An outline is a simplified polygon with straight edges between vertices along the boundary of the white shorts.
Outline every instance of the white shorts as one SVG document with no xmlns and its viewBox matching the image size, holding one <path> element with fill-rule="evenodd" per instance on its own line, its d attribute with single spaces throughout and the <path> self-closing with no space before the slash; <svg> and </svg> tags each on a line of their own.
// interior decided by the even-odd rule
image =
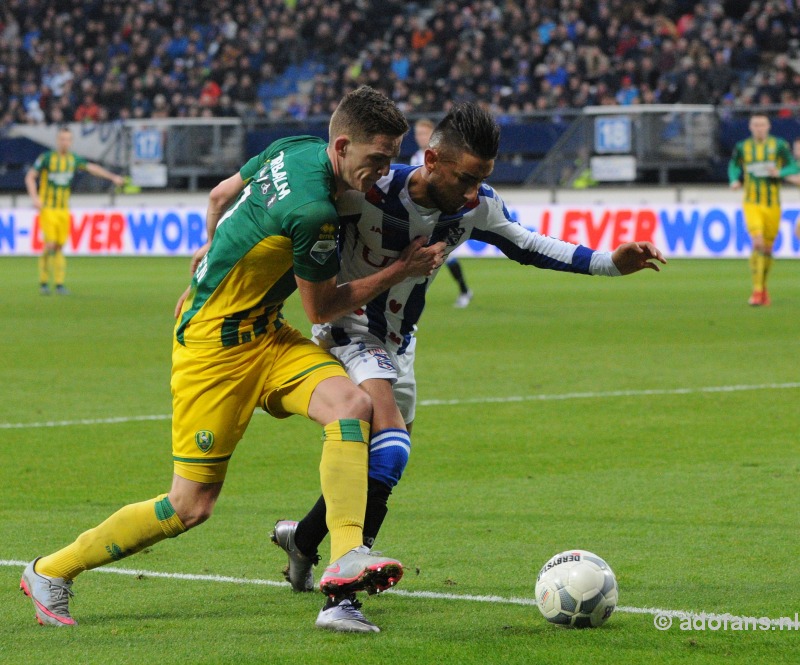
<svg viewBox="0 0 800 665">
<path fill-rule="evenodd" d="M 387 350 L 382 342 L 372 335 L 361 333 L 350 336 L 351 343 L 344 346 L 336 345 L 330 334 L 330 327 L 326 324 L 312 326 L 313 340 L 327 350 L 342 363 L 351 380 L 357 385 L 368 379 L 384 379 L 391 383 L 396 403 L 406 424 L 412 423 L 415 417 L 416 395 L 416 384 L 414 372 L 414 357 L 416 338 L 412 338 L 404 353 L 399 355 Z"/>
</svg>

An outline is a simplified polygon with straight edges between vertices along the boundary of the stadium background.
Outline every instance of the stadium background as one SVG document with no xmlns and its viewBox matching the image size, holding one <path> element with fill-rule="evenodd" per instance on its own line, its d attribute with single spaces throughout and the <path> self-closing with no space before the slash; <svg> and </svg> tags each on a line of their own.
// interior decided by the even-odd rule
<svg viewBox="0 0 800 665">
<path fill-rule="evenodd" d="M 747 135 L 747 115 L 756 107 L 771 113 L 774 132 L 790 141 L 800 136 L 798 93 L 800 89 L 800 7 L 791 0 L 748 2 L 741 0 L 659 0 L 586 2 L 582 0 L 387 2 L 293 0 L 168 2 L 143 0 L 125 5 L 107 0 L 9 0 L 0 10 L 0 191 L 23 191 L 23 174 L 50 139 L 46 128 L 59 123 L 80 123 L 79 137 L 102 151 L 89 155 L 78 140 L 76 150 L 117 170 L 153 178 L 154 162 L 167 168 L 163 182 L 173 189 L 206 190 L 276 137 L 294 133 L 325 134 L 328 115 L 343 93 L 365 82 L 389 94 L 410 117 L 439 116 L 454 102 L 472 99 L 489 107 L 504 128 L 493 184 L 580 188 L 592 156 L 629 155 L 636 159 L 634 177 L 637 182 L 725 182 L 725 168 L 733 143 Z M 600 141 L 618 135 L 619 123 L 598 127 L 596 113 L 628 118 L 629 142 Z M 403 143 L 401 159 L 407 159 L 415 149 L 411 135 Z M 77 190 L 102 186 L 87 177 Z"/>
</svg>

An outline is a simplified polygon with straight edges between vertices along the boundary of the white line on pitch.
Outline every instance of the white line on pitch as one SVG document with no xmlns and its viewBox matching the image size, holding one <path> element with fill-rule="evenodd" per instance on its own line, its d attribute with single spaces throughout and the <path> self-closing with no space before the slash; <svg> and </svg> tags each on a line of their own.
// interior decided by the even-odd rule
<svg viewBox="0 0 800 665">
<path fill-rule="evenodd" d="M 605 398 L 726 393 L 749 391 L 800 389 L 800 382 L 783 383 L 700 387 L 694 388 L 625 390 L 598 392 L 579 392 L 559 394 L 544 394 L 498 397 L 483 397 L 441 400 L 434 399 L 422 400 L 417 405 L 422 407 L 435 406 L 457 406 L 461 405 L 510 403 L 540 401 L 561 401 L 581 399 L 601 399 Z M 21 429 L 63 427 L 81 425 L 115 424 L 131 422 L 171 420 L 171 414 L 156 415 L 53 421 L 25 423 L 0 423 L 0 429 Z M 255 413 L 264 414 L 260 410 Z"/>
<path fill-rule="evenodd" d="M 207 582 L 280 587 L 289 587 L 288 582 L 214 575 L 204 575 L 123 569 L 110 567 L 102 567 L 90 571 L 139 577 L 160 578 Z M 424 591 L 408 591 L 393 589 L 386 592 L 403 597 L 458 601 L 535 606 L 537 602 L 532 598 L 525 598 L 443 593 Z M 707 620 L 713 619 L 754 623 L 764 618 L 732 615 L 728 613 L 721 614 L 652 608 L 640 608 L 628 606 L 618 606 L 615 611 L 623 613 L 661 615 L 677 618 L 703 617 Z M 15 567 L 24 567 L 29 562 L 14 560 L 0 560 L 0 566 Z M 770 624 L 778 626 L 786 619 L 770 619 Z"/>
</svg>

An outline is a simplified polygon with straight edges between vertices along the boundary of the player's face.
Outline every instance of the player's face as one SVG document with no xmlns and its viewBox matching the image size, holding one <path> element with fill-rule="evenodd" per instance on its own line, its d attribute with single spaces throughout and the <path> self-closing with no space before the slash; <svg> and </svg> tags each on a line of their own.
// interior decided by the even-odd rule
<svg viewBox="0 0 800 665">
<path fill-rule="evenodd" d="M 447 214 L 452 214 L 477 198 L 479 188 L 483 181 L 491 174 L 494 164 L 494 160 L 483 159 L 465 151 L 450 155 L 446 152 L 437 158 L 429 175 L 427 193 L 438 209 Z"/>
<path fill-rule="evenodd" d="M 340 156 L 340 176 L 349 188 L 362 192 L 367 192 L 377 181 L 381 177 L 388 174 L 391 161 L 399 154 L 400 144 L 403 137 L 391 137 L 379 134 L 368 143 L 348 142 Z"/>
<path fill-rule="evenodd" d="M 57 135 L 56 142 L 56 147 L 58 152 L 63 154 L 69 151 L 72 145 L 73 136 L 71 132 L 64 131 L 60 131 Z"/>
<path fill-rule="evenodd" d="M 750 119 L 749 126 L 753 139 L 760 142 L 766 140 L 770 127 L 770 123 L 767 118 L 760 116 L 756 116 Z"/>
<path fill-rule="evenodd" d="M 427 149 L 433 130 L 433 128 L 427 125 L 415 125 L 414 132 L 415 141 L 420 149 Z"/>
</svg>

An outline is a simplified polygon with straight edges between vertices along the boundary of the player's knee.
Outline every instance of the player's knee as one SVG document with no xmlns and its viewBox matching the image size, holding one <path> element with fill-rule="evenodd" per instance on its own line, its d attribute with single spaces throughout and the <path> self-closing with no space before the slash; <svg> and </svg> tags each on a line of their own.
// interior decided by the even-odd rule
<svg viewBox="0 0 800 665">
<path fill-rule="evenodd" d="M 215 501 L 202 500 L 184 500 L 170 496 L 170 500 L 180 520 L 187 530 L 202 524 L 210 518 L 213 512 Z"/>
<path fill-rule="evenodd" d="M 369 478 L 385 485 L 391 490 L 399 482 L 408 463 L 410 452 L 410 439 L 407 432 L 403 430 L 385 430 L 375 434 L 370 443 L 369 466 Z"/>
<path fill-rule="evenodd" d="M 349 390 L 342 396 L 343 408 L 349 418 L 357 418 L 366 422 L 370 422 L 372 417 L 373 407 L 371 397 L 363 390 L 353 385 L 353 390 Z"/>
</svg>

